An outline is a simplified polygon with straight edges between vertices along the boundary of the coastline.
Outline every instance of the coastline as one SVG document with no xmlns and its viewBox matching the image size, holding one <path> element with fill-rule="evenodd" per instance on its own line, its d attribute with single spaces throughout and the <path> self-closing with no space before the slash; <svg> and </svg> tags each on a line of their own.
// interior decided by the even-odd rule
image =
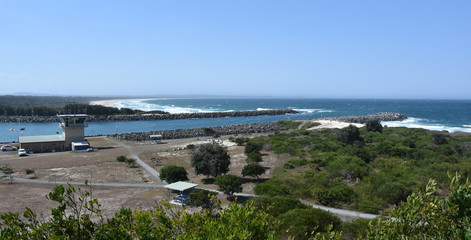
<svg viewBox="0 0 471 240">
<path fill-rule="evenodd" d="M 321 124 L 321 125 L 309 128 L 306 130 L 313 130 L 326 129 L 337 128 L 339 129 L 347 127 L 350 125 L 354 125 L 356 127 L 360 128 L 366 125 L 362 123 L 356 123 L 344 122 L 333 120 L 317 119 L 314 119 L 310 120 L 305 120 L 311 122 L 316 122 Z"/>
<path fill-rule="evenodd" d="M 111 99 L 109 100 L 104 100 L 90 101 L 89 104 L 92 105 L 101 105 L 107 107 L 111 107 L 118 108 L 118 104 L 122 101 L 124 101 L 127 99 Z"/>
</svg>

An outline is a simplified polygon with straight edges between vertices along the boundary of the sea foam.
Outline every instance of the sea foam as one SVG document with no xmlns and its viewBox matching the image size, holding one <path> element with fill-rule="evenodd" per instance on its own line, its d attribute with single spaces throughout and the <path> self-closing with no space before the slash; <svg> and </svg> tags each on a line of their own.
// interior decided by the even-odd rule
<svg viewBox="0 0 471 240">
<path fill-rule="evenodd" d="M 428 120 L 429 119 L 417 118 L 409 117 L 408 119 L 401 121 L 385 121 L 381 122 L 382 124 L 387 126 L 390 127 L 398 127 L 417 128 L 421 128 L 436 131 L 461 132 L 470 132 L 471 134 L 471 128 L 452 126 L 448 126 L 437 124 L 433 124 L 434 121 Z"/>
</svg>

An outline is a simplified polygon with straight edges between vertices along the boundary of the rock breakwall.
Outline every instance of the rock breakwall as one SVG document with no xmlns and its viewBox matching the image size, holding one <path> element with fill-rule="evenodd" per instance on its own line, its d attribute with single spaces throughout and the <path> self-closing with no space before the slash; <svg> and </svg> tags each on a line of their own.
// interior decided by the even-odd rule
<svg viewBox="0 0 471 240">
<path fill-rule="evenodd" d="M 345 116 L 335 117 L 323 118 L 323 120 L 330 120 L 343 122 L 352 123 L 363 123 L 363 124 L 371 120 L 386 121 L 401 121 L 406 119 L 408 118 L 404 115 L 399 113 L 389 112 L 383 112 L 379 113 L 366 115 L 352 116 Z"/>
<path fill-rule="evenodd" d="M 109 135 L 107 136 L 119 140 L 134 141 L 150 141 L 150 135 L 162 135 L 162 139 L 169 139 L 192 138 L 216 135 L 248 134 L 257 133 L 273 132 L 276 131 L 284 130 L 282 126 L 277 122 L 265 122 L 267 123 L 246 124 L 206 128 L 184 129 L 169 130 L 146 132 L 141 132 L 121 134 L 116 134 Z M 389 121 L 400 121 L 408 118 L 406 116 L 398 113 L 384 112 L 386 113 L 380 113 L 368 115 L 354 116 L 347 116 L 324 118 L 322 119 L 329 120 L 356 123 L 365 123 L 370 120 Z M 210 134 L 207 132 L 214 132 Z"/>
<path fill-rule="evenodd" d="M 109 135 L 107 136 L 119 140 L 134 141 L 150 141 L 150 135 L 162 135 L 162 139 L 170 139 L 191 138 L 207 136 L 216 135 L 227 135 L 238 134 L 272 132 L 282 130 L 281 125 L 277 122 L 268 122 L 266 123 L 246 124 L 226 126 L 219 127 L 203 128 L 187 129 L 165 130 L 161 131 L 141 132 L 121 134 L 116 134 Z M 213 132 L 212 134 L 208 134 L 208 132 Z M 213 131 L 208 131 L 209 128 Z"/>
<path fill-rule="evenodd" d="M 267 115 L 274 115 L 295 114 L 299 113 L 297 111 L 290 109 L 278 109 L 276 110 L 268 110 L 250 111 L 228 112 L 216 112 L 194 113 L 163 114 L 153 114 L 131 115 L 106 115 L 102 116 L 94 115 L 89 116 L 87 122 L 99 122 L 122 121 L 135 121 L 158 120 L 167 120 L 190 119 L 212 118 L 235 117 L 245 117 Z M 58 120 L 56 116 L 0 116 L 0 122 L 57 122 Z"/>
</svg>

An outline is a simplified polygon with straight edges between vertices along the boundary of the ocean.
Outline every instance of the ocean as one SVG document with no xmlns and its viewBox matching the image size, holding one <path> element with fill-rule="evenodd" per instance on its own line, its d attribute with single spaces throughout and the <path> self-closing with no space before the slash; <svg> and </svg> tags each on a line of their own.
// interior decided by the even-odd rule
<svg viewBox="0 0 471 240">
<path fill-rule="evenodd" d="M 278 116 L 263 116 L 230 118 L 169 120 L 149 121 L 113 122 L 90 122 L 85 131 L 86 136 L 133 132 L 145 132 L 157 130 L 183 129 L 194 128 L 265 122 L 284 120 L 311 119 L 327 117 L 371 114 L 381 112 L 397 112 L 406 115 L 409 119 L 399 122 L 382 122 L 390 127 L 404 126 L 402 127 L 423 128 L 433 130 L 454 132 L 458 131 L 471 133 L 471 100 L 384 100 L 362 99 L 293 99 L 271 98 L 254 98 L 250 99 L 238 98 L 204 99 L 196 98 L 163 98 L 159 99 L 133 99 L 121 100 L 115 103 L 115 107 L 124 107 L 148 111 L 153 110 L 161 110 L 173 113 L 206 112 L 222 112 L 271 109 L 295 109 L 301 114 L 290 114 Z M 20 123 L 0 123 L 0 142 L 8 142 L 17 141 L 18 136 L 25 135 L 50 135 L 62 133 L 57 123 Z"/>
</svg>

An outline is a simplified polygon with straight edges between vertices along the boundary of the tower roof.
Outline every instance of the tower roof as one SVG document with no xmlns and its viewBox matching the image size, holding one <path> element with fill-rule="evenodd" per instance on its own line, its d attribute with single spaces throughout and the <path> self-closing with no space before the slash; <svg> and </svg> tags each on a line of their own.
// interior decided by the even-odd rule
<svg viewBox="0 0 471 240">
<path fill-rule="evenodd" d="M 65 114 L 61 115 L 56 115 L 61 118 L 74 117 L 87 117 L 90 115 L 86 114 Z"/>
</svg>

